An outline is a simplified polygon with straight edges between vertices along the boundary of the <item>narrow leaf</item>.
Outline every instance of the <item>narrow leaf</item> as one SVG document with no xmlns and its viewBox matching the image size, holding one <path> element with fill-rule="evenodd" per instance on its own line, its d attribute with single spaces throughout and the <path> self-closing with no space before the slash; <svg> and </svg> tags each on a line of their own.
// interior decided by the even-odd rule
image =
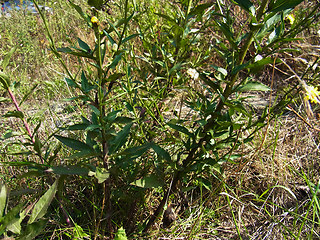
<svg viewBox="0 0 320 240">
<path fill-rule="evenodd" d="M 238 90 L 235 91 L 239 92 L 256 91 L 270 91 L 270 88 L 267 86 L 259 82 L 251 81 L 253 82 L 249 82 L 242 86 L 236 89 Z"/>
<path fill-rule="evenodd" d="M 22 119 L 24 118 L 24 114 L 20 111 L 16 111 L 16 110 L 14 111 L 8 111 L 5 115 L 4 113 L 3 117 L 14 117 Z"/>
<path fill-rule="evenodd" d="M 155 144 L 153 144 L 152 147 L 152 149 L 156 152 L 158 156 L 163 158 L 164 159 L 168 161 L 171 161 L 171 157 L 169 153 L 165 150 L 159 146 Z"/>
<path fill-rule="evenodd" d="M 5 184 L 1 183 L 0 184 L 0 219 L 3 215 L 4 216 L 7 200 L 8 189 L 7 188 Z"/>
<path fill-rule="evenodd" d="M 10 85 L 10 79 L 7 75 L 2 72 L 0 72 L 0 83 L 1 83 L 3 88 L 6 90 L 8 90 Z"/>
<path fill-rule="evenodd" d="M 268 9 L 268 10 L 273 12 L 277 12 L 289 9 L 293 9 L 294 8 L 302 2 L 304 0 L 279 0 L 275 2 L 271 9 Z"/>
<path fill-rule="evenodd" d="M 15 51 L 16 51 L 17 47 L 16 45 L 15 47 L 14 47 L 5 55 L 3 60 L 1 64 L 1 67 L 4 69 L 6 69 L 7 65 L 8 66 L 10 59 Z"/>
<path fill-rule="evenodd" d="M 133 124 L 131 123 L 127 125 L 116 135 L 116 137 L 110 141 L 110 149 L 109 147 L 110 154 L 111 154 L 115 152 L 123 146 L 127 140 L 128 136 L 129 136 L 131 127 Z"/>
<path fill-rule="evenodd" d="M 54 135 L 57 139 L 65 145 L 75 150 L 83 151 L 84 150 L 94 150 L 90 147 L 92 146 L 87 145 L 87 144 L 75 139 L 65 137 L 57 135 Z"/>
<path fill-rule="evenodd" d="M 237 4 L 245 10 L 252 14 L 254 17 L 255 15 L 255 8 L 251 1 L 247 0 L 234 0 Z"/>
<path fill-rule="evenodd" d="M 79 38 L 78 39 L 78 43 L 81 49 L 82 49 L 88 53 L 91 53 L 91 50 L 88 44 L 83 41 Z"/>
<path fill-rule="evenodd" d="M 84 167 L 78 166 L 53 166 L 44 171 L 51 173 L 53 173 L 59 175 L 75 175 L 88 176 L 89 171 L 90 170 Z"/>
</svg>

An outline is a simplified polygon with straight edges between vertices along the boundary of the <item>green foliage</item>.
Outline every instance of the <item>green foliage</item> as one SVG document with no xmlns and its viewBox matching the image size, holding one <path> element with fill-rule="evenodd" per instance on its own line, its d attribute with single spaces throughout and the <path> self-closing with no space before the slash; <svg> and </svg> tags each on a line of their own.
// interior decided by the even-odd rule
<svg viewBox="0 0 320 240">
<path fill-rule="evenodd" d="M 234 5 L 225 5 L 221 1 L 206 3 L 198 1 L 188 1 L 157 3 L 121 1 L 113 5 L 118 17 L 109 16 L 104 10 L 106 1 L 89 0 L 85 6 L 69 1 L 71 7 L 85 23 L 87 32 L 92 33 L 92 38 L 77 37 L 67 44 L 56 44 L 45 16 L 40 12 L 49 41 L 49 47 L 59 61 L 65 73 L 64 80 L 72 96 L 67 99 L 76 106 L 76 115 L 71 124 L 65 125 L 44 137 L 39 134 L 41 122 L 31 131 L 25 115 L 19 106 L 34 92 L 36 84 L 22 97 L 19 105 L 15 97 L 9 75 L 0 71 L 0 84 L 8 92 L 17 110 L 8 112 L 2 117 L 14 117 L 22 120 L 27 133 L 27 142 L 21 142 L 19 152 L 33 158 L 5 164 L 12 166 L 27 167 L 30 174 L 23 177 L 38 176 L 46 183 L 57 179 L 34 206 L 26 226 L 22 230 L 21 223 L 28 213 L 24 205 L 19 205 L 6 212 L 8 194 L 5 185 L 0 185 L 0 210 L 2 226 L 0 232 L 10 231 L 26 239 L 33 239 L 45 228 L 46 222 L 43 218 L 49 211 L 55 196 L 63 210 L 65 206 L 75 208 L 68 201 L 68 191 L 74 180 L 86 183 L 84 189 L 90 192 L 84 197 L 86 217 L 96 218 L 89 223 L 90 235 L 80 223 L 87 220 L 79 218 L 72 222 L 74 236 L 96 238 L 101 235 L 115 236 L 115 239 L 127 239 L 126 231 L 149 231 L 169 199 L 183 189 L 199 189 L 218 193 L 211 184 L 211 179 L 223 180 L 225 163 L 235 164 L 240 146 L 251 142 L 255 133 L 274 117 L 281 115 L 284 107 L 291 99 L 282 100 L 258 116 L 244 101 L 255 91 L 271 91 L 270 87 L 256 80 L 254 76 L 269 64 L 276 63 L 275 54 L 285 50 L 286 44 L 296 40 L 295 35 L 305 26 L 300 23 L 288 30 L 285 25 L 285 17 L 302 1 L 262 1 L 259 7 L 249 0 L 234 1 L 243 11 L 247 19 L 248 27 L 239 26 L 231 11 Z M 156 203 L 154 213 L 147 217 L 136 209 L 146 210 L 146 200 Z M 17 48 L 13 48 L 3 59 L 2 66 L 4 71 Z M 68 212 L 61 210 L 65 218 L 70 222 Z M 152 191 L 162 195 L 160 199 L 151 195 Z M 8 134 L 4 138 L 16 137 L 14 133 Z M 119 229 L 115 232 L 116 226 L 125 226 Z M 99 21 L 92 21 L 93 15 Z M 214 58 L 220 62 L 211 63 Z"/>
</svg>

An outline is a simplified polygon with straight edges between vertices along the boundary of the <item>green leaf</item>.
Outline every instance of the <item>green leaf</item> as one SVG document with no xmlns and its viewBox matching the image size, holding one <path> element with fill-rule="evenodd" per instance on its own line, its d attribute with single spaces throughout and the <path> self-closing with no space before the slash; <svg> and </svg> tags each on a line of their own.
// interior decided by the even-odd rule
<svg viewBox="0 0 320 240">
<path fill-rule="evenodd" d="M 130 184 L 131 185 L 132 185 L 143 188 L 157 188 L 163 186 L 163 182 L 158 179 L 157 176 L 153 175 L 151 175 L 135 181 Z"/>
<path fill-rule="evenodd" d="M 245 10 L 252 14 L 254 16 L 255 16 L 255 12 L 256 12 L 254 5 L 250 2 L 252 1 L 246 0 L 232 0 L 234 1 L 241 7 Z"/>
<path fill-rule="evenodd" d="M 10 59 L 15 51 L 16 51 L 18 45 L 17 45 L 14 47 L 5 55 L 1 64 L 1 67 L 4 69 L 6 69 L 7 65 L 8 66 Z"/>
<path fill-rule="evenodd" d="M 36 136 L 35 138 L 35 142 L 33 143 L 34 149 L 40 156 L 41 154 L 41 152 L 42 144 L 39 138 Z"/>
<path fill-rule="evenodd" d="M 304 0 L 277 0 L 272 6 L 272 7 L 269 6 L 270 10 L 269 8 L 268 11 L 275 12 L 284 11 L 282 10 L 292 9 L 294 8 L 302 2 Z"/>
<path fill-rule="evenodd" d="M 19 104 L 20 107 L 24 101 L 27 100 L 28 97 L 33 93 L 36 88 L 37 88 L 38 84 L 35 84 L 23 97 Z"/>
<path fill-rule="evenodd" d="M 152 147 L 152 149 L 156 152 L 158 156 L 163 158 L 164 159 L 168 161 L 171 161 L 171 157 L 169 153 L 165 150 L 156 144 L 153 144 Z"/>
<path fill-rule="evenodd" d="M 36 221 L 41 218 L 45 215 L 50 204 L 54 197 L 57 190 L 58 182 L 58 178 L 54 183 L 48 190 L 38 201 L 35 205 L 32 211 L 32 213 L 29 219 L 28 224 L 34 223 Z"/>
<path fill-rule="evenodd" d="M 90 150 L 82 150 L 84 151 L 80 151 L 75 153 L 68 157 L 66 158 L 70 160 L 73 159 L 80 159 L 85 158 L 87 159 L 91 157 L 98 156 L 99 154 L 100 153 Z"/>
<path fill-rule="evenodd" d="M 109 178 L 110 174 L 109 171 L 108 171 L 104 168 L 99 168 L 97 167 L 95 171 L 96 172 L 90 171 L 89 171 L 88 175 L 91 176 L 93 176 L 97 178 L 98 182 L 98 183 L 102 183 Z"/>
<path fill-rule="evenodd" d="M 78 43 L 81 49 L 83 49 L 85 52 L 90 53 L 91 53 L 91 50 L 88 44 L 83 41 L 79 38 L 78 39 Z"/>
<path fill-rule="evenodd" d="M 237 48 L 237 46 L 235 42 L 234 36 L 231 28 L 228 24 L 221 22 L 220 22 L 217 20 L 215 20 L 215 21 L 220 29 L 223 33 L 227 39 L 233 46 L 235 48 Z"/>
<path fill-rule="evenodd" d="M 21 223 L 27 215 L 28 211 L 28 208 L 25 209 L 19 213 L 18 217 L 13 220 L 7 227 L 7 231 L 8 230 L 16 234 L 20 234 L 21 232 Z"/>
<path fill-rule="evenodd" d="M 188 131 L 188 129 L 183 126 L 175 124 L 175 121 L 174 120 L 170 120 L 167 124 L 169 126 L 175 130 L 176 130 L 185 134 L 192 137 L 194 135 Z"/>
<path fill-rule="evenodd" d="M 120 154 L 128 158 L 126 159 L 131 161 L 143 155 L 146 151 L 152 147 L 152 145 L 151 143 L 147 143 L 137 147 L 128 148 Z"/>
<path fill-rule="evenodd" d="M 3 88 L 6 90 L 8 90 L 10 85 L 10 79 L 7 75 L 2 72 L 0 72 L 0 83 L 1 83 Z"/>
<path fill-rule="evenodd" d="M 0 219 L 3 215 L 4 216 L 7 200 L 8 189 L 7 189 L 6 185 L 0 182 Z"/>
<path fill-rule="evenodd" d="M 71 87 L 78 87 L 78 86 L 75 82 L 74 80 L 67 78 L 65 78 L 66 83 Z"/>
<path fill-rule="evenodd" d="M 236 92 L 240 92 L 255 91 L 270 91 L 271 89 L 267 86 L 259 82 L 252 81 L 245 84 L 246 85 L 241 86 L 236 89 Z"/>
<path fill-rule="evenodd" d="M 122 40 L 122 43 L 124 43 L 138 36 L 140 36 L 140 34 L 133 34 L 129 36 Z"/>
<path fill-rule="evenodd" d="M 112 62 L 109 66 L 110 69 L 114 69 L 122 58 L 123 52 L 121 52 L 116 55 L 115 56 Z"/>
<path fill-rule="evenodd" d="M 41 234 L 45 227 L 47 223 L 47 220 L 41 220 L 39 221 L 31 223 L 33 224 L 28 224 L 25 231 L 24 231 L 22 235 L 19 236 L 19 239 L 28 240 L 32 240 L 40 234 Z"/>
<path fill-rule="evenodd" d="M 2 231 L 3 232 L 6 228 L 12 224 L 13 224 L 20 219 L 20 212 L 22 211 L 23 207 L 23 203 L 21 203 L 11 209 L 4 217 L 0 219 L 0 236 Z"/>
<path fill-rule="evenodd" d="M 55 139 L 56 138 L 65 145 L 75 150 L 83 151 L 85 150 L 89 151 L 93 151 L 93 149 L 88 145 L 87 144 L 75 139 L 70 138 L 57 135 L 54 135 Z"/>
<path fill-rule="evenodd" d="M 4 97 L 0 97 L 0 104 L 2 102 L 6 102 L 11 101 L 9 99 Z"/>
<path fill-rule="evenodd" d="M 173 18 L 167 15 L 160 13 L 155 13 L 155 15 L 157 15 L 165 19 L 174 24 L 178 24 L 177 23 L 176 19 Z"/>
<path fill-rule="evenodd" d="M 126 235 L 125 229 L 122 227 L 118 229 L 115 236 L 114 240 L 126 240 L 128 239 Z"/>
<path fill-rule="evenodd" d="M 94 59 L 94 57 L 91 52 L 89 55 L 89 53 L 82 51 L 77 52 L 67 47 L 68 48 L 57 48 L 57 51 L 60 52 L 67 53 L 75 56 L 88 58 L 90 59 Z M 80 50 L 79 48 L 78 50 Z"/>
<path fill-rule="evenodd" d="M 246 68 L 250 69 L 250 72 L 253 73 L 257 73 L 263 69 L 263 67 L 274 62 L 274 60 L 270 57 L 266 57 L 268 58 L 264 58 L 260 60 L 256 61 L 253 63 L 248 65 Z"/>
<path fill-rule="evenodd" d="M 88 24 L 92 26 L 91 24 L 91 20 L 89 16 L 85 13 L 83 12 L 81 7 L 75 4 L 71 1 L 70 0 L 68 1 L 70 4 L 80 15 Z"/>
<path fill-rule="evenodd" d="M 16 111 L 16 110 L 14 111 L 8 111 L 5 115 L 4 113 L 3 117 L 14 117 L 22 119 L 24 118 L 24 114 L 20 111 Z"/>
<path fill-rule="evenodd" d="M 81 226 L 77 225 L 79 224 L 74 223 L 73 235 L 73 239 L 90 239 L 88 234 L 84 232 L 84 231 Z"/>
<path fill-rule="evenodd" d="M 200 4 L 199 5 L 192 9 L 191 10 L 189 14 L 189 16 L 200 15 L 202 15 L 205 10 L 213 5 L 213 2 L 208 3 Z"/>
<path fill-rule="evenodd" d="M 75 175 L 88 176 L 89 171 L 90 170 L 84 167 L 78 166 L 53 166 L 44 171 L 46 172 L 53 173 L 59 175 Z"/>
<path fill-rule="evenodd" d="M 119 149 L 125 144 L 130 133 L 130 130 L 133 124 L 131 123 L 127 125 L 119 132 L 118 133 L 115 138 L 113 138 L 110 142 L 110 146 L 109 150 L 110 154 L 114 153 Z"/>
<path fill-rule="evenodd" d="M 84 71 L 82 71 L 81 78 L 81 90 L 85 93 L 87 93 L 93 89 L 94 89 L 94 86 L 89 83 L 87 78 L 84 73 Z"/>
</svg>

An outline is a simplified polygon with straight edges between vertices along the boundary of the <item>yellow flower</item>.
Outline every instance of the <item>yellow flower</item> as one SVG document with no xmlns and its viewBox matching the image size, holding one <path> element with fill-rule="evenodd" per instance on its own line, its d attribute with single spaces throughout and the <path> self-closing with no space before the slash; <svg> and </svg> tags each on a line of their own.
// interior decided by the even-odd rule
<svg viewBox="0 0 320 240">
<path fill-rule="evenodd" d="M 289 14 L 286 18 L 288 19 L 291 25 L 293 25 L 293 24 L 295 20 L 295 18 L 293 14 Z"/>
<path fill-rule="evenodd" d="M 320 91 L 318 91 L 317 87 L 310 86 L 306 86 L 305 91 L 306 89 L 306 94 L 305 99 L 312 101 L 310 102 L 319 103 L 320 105 L 319 94 L 320 96 Z"/>
<path fill-rule="evenodd" d="M 91 22 L 94 24 L 98 24 L 99 22 L 98 18 L 95 16 L 94 16 L 91 18 Z"/>
</svg>

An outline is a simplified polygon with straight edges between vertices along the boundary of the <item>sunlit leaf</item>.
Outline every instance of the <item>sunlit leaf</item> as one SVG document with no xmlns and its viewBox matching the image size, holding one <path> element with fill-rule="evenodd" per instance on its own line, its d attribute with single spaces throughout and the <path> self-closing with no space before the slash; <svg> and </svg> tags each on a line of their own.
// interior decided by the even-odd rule
<svg viewBox="0 0 320 240">
<path fill-rule="evenodd" d="M 241 92 L 254 91 L 270 91 L 271 89 L 267 86 L 259 82 L 252 81 L 250 82 L 249 82 L 244 85 L 237 88 L 237 92 Z"/>
<path fill-rule="evenodd" d="M 15 46 L 5 55 L 1 64 L 1 66 L 3 69 L 7 69 L 6 68 L 8 65 L 13 54 L 16 50 L 18 45 Z"/>
<path fill-rule="evenodd" d="M 98 181 L 98 183 L 102 183 L 109 178 L 110 174 L 109 171 L 108 171 L 104 168 L 98 168 L 98 166 L 94 172 L 93 171 L 89 171 L 88 175 L 90 176 L 94 176 Z"/>
<path fill-rule="evenodd" d="M 141 179 L 135 181 L 130 184 L 132 185 L 143 188 L 157 188 L 163 186 L 163 182 L 159 180 L 157 176 L 153 175 L 152 175 L 145 177 Z"/>
<path fill-rule="evenodd" d="M 8 190 L 5 184 L 4 184 L 0 182 L 0 219 L 3 215 L 4 217 L 4 212 L 6 207 L 7 199 Z"/>
<path fill-rule="evenodd" d="M 51 202 L 53 199 L 57 190 L 58 182 L 58 180 L 57 179 L 54 183 L 47 191 L 38 201 L 35 205 L 32 211 L 32 213 L 29 219 L 28 223 L 30 224 L 36 221 L 41 218 L 46 214 L 47 210 L 51 203 Z"/>
<path fill-rule="evenodd" d="M 126 240 L 128 239 L 126 235 L 125 229 L 122 227 L 118 229 L 115 236 L 114 240 Z"/>
</svg>

